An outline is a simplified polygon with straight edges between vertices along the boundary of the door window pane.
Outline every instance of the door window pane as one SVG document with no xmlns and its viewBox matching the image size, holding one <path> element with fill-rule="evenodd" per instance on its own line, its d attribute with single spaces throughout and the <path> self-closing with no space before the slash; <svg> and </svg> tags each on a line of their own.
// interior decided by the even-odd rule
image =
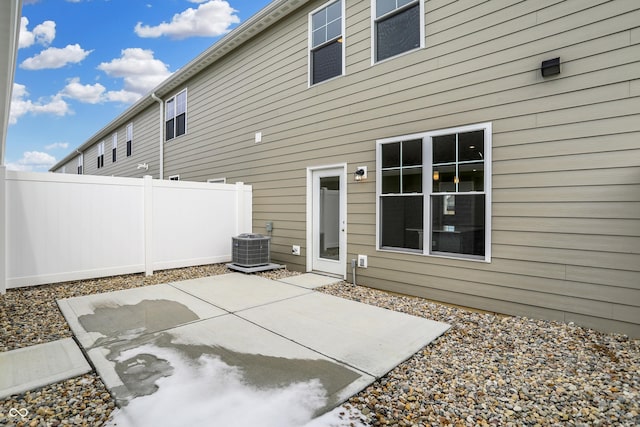
<svg viewBox="0 0 640 427">
<path fill-rule="evenodd" d="M 336 176 L 320 178 L 319 207 L 319 223 L 320 234 L 319 238 L 320 248 L 320 258 L 335 260 L 339 260 L 340 218 L 340 177 Z"/>
</svg>

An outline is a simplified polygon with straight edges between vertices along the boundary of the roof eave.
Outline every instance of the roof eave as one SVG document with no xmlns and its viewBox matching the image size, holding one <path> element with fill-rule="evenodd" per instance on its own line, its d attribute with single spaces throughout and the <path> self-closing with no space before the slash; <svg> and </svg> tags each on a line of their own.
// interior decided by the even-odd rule
<svg viewBox="0 0 640 427">
<path fill-rule="evenodd" d="M 0 83 L 0 165 L 4 164 L 7 131 L 8 131 L 11 101 L 17 57 L 22 5 L 22 0 L 10 0 L 5 2 L 0 3 L 0 34 L 9 35 L 0 39 L 0 58 L 7 58 L 6 62 L 1 62 L 0 76 L 6 76 L 6 79 Z"/>
</svg>

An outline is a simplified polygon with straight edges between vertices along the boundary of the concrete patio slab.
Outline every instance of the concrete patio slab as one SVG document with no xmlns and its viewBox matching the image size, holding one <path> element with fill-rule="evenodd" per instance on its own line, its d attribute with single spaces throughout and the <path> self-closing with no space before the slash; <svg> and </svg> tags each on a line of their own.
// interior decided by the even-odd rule
<svg viewBox="0 0 640 427">
<path fill-rule="evenodd" d="M 260 390 L 275 390 L 295 383 L 319 380 L 328 398 L 320 412 L 330 409 L 373 382 L 373 377 L 336 361 L 233 315 L 227 315 L 189 324 L 158 333 L 141 336 L 128 342 L 91 349 L 89 354 L 106 386 L 115 396 L 119 404 L 127 404 L 136 398 L 151 395 L 163 387 L 161 379 L 181 374 L 190 379 L 192 370 L 207 372 L 206 364 L 214 360 L 223 365 L 225 370 L 236 370 L 243 384 Z M 221 377 L 214 374 L 215 369 L 211 369 L 201 380 L 205 388 L 215 389 Z M 181 380 L 174 378 L 172 382 Z"/>
<path fill-rule="evenodd" d="M 224 310 L 218 308 L 167 284 L 162 284 L 119 291 L 58 300 L 58 305 L 69 325 L 83 347 L 89 348 L 106 339 L 123 339 L 144 332 L 156 332 L 190 322 L 226 314 Z M 97 311 L 101 313 L 98 324 L 81 325 L 79 320 L 88 315 L 93 315 Z"/>
<path fill-rule="evenodd" d="M 430 342 L 445 332 L 451 326 L 447 324 L 376 307 L 320 293 L 316 292 L 309 294 L 240 312 L 237 315 L 323 354 L 377 377 L 382 376 Z"/>
<path fill-rule="evenodd" d="M 293 406 L 300 408 L 302 419 L 318 415 L 341 403 L 402 362 L 445 331 L 448 325 L 318 293 L 309 288 L 319 281 L 314 275 L 306 275 L 295 285 L 237 273 L 64 300 L 59 303 L 74 333 L 84 338 L 81 342 L 106 385 L 122 406 L 114 422 L 135 427 L 161 425 L 164 417 L 186 409 L 206 413 L 202 419 L 224 425 L 236 423 L 239 414 L 247 420 L 242 425 L 259 425 L 261 417 L 277 420 Z"/>
<path fill-rule="evenodd" d="M 247 275 L 239 273 L 232 273 L 223 275 L 208 277 L 172 283 L 170 285 L 229 312 L 234 312 L 290 298 L 312 292 L 306 289 L 252 275 Z"/>
<path fill-rule="evenodd" d="M 312 273 L 307 273 L 299 275 L 280 279 L 278 281 L 294 285 L 303 287 L 308 289 L 312 289 L 332 284 L 341 282 L 343 279 L 318 274 Z"/>
<path fill-rule="evenodd" d="M 84 357 L 80 349 L 72 338 L 67 338 L 60 340 L 36 345 L 6 352 L 0 352 L 0 367 L 2 367 L 2 375 L 0 375 L 0 400 L 12 395 L 20 393 L 90 372 L 92 369 Z"/>
</svg>

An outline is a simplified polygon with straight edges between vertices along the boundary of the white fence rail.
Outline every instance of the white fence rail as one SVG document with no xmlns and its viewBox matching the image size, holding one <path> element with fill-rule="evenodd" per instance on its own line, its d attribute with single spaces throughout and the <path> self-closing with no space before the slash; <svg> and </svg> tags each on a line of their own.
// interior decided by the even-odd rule
<svg viewBox="0 0 640 427">
<path fill-rule="evenodd" d="M 140 272 L 152 274 L 154 270 L 231 261 L 231 237 L 251 230 L 252 206 L 252 188 L 242 184 L 221 184 L 152 180 L 150 176 L 143 179 L 37 173 L 10 171 L 0 166 L 0 221 L 0 294 L 9 288 Z"/>
</svg>

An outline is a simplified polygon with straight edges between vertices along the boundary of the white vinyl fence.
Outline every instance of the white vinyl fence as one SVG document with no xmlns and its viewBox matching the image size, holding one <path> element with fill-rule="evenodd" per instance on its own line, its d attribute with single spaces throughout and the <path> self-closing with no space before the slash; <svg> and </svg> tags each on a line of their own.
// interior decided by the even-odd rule
<svg viewBox="0 0 640 427">
<path fill-rule="evenodd" d="M 231 237 L 251 231 L 252 207 L 252 188 L 243 184 L 221 184 L 155 180 L 148 176 L 142 179 L 9 171 L 0 165 L 0 246 L 0 294 L 9 288 L 141 272 L 151 275 L 154 270 L 231 261 Z"/>
</svg>

